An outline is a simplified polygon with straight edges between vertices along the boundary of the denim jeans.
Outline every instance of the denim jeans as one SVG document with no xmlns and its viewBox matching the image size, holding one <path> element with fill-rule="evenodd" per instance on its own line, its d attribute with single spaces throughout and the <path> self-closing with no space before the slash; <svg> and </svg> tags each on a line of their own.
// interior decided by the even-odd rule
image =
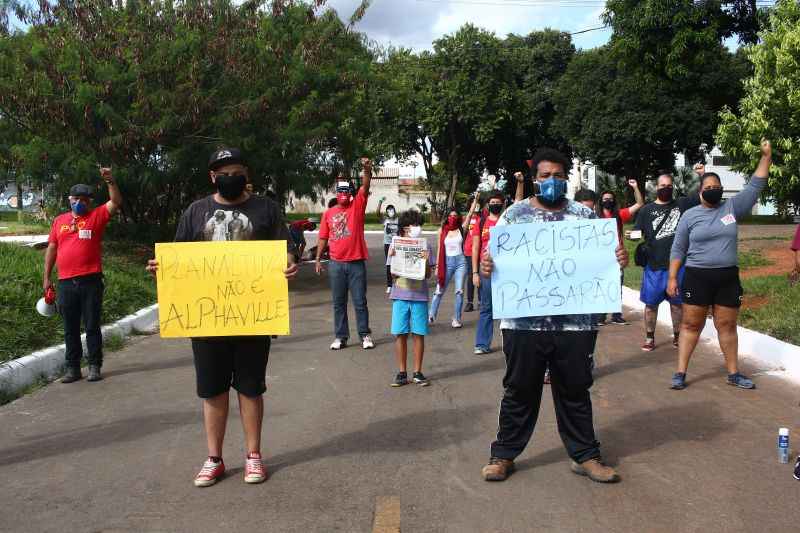
<svg viewBox="0 0 800 533">
<path fill-rule="evenodd" d="M 67 367 L 80 368 L 83 351 L 81 341 L 81 319 L 86 331 L 87 358 L 90 365 L 101 366 L 103 360 L 101 326 L 101 316 L 104 287 L 102 274 L 92 274 L 58 281 L 57 301 L 59 310 L 63 320 L 66 347 L 65 358 Z"/>
<path fill-rule="evenodd" d="M 367 288 L 366 269 L 365 260 L 344 262 L 332 260 L 329 263 L 329 276 L 333 299 L 334 315 L 334 330 L 335 337 L 344 340 L 349 339 L 349 325 L 347 309 L 347 302 L 348 292 L 350 293 L 356 315 L 358 333 L 361 338 L 370 334 L 368 309 L 366 295 Z"/>
<path fill-rule="evenodd" d="M 460 323 L 464 296 L 464 283 L 467 263 L 463 254 L 456 256 L 446 256 L 446 270 L 444 287 L 438 287 L 433 297 L 429 315 L 430 318 L 435 319 L 438 313 L 439 307 L 443 296 L 450 284 L 452 279 L 455 283 L 455 292 L 454 311 L 453 318 Z"/>
<path fill-rule="evenodd" d="M 480 307 L 479 319 L 476 330 L 476 335 L 475 346 L 489 349 L 491 346 L 493 331 L 492 299 L 491 282 L 491 278 L 481 276 L 479 289 Z"/>
<path fill-rule="evenodd" d="M 466 264 L 466 290 L 467 300 L 468 304 L 473 304 L 474 299 L 475 289 L 472 278 L 472 256 L 465 256 Z"/>
</svg>

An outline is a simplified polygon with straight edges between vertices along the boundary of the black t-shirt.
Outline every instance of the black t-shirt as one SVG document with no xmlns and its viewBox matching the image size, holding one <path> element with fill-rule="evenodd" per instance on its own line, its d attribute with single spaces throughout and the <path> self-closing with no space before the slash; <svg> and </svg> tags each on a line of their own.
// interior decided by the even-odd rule
<svg viewBox="0 0 800 533">
<path fill-rule="evenodd" d="M 179 222 L 175 237 L 175 242 L 256 240 L 286 240 L 289 253 L 295 253 L 295 246 L 289 235 L 288 229 L 278 205 L 272 199 L 252 195 L 245 201 L 236 205 L 219 204 L 214 200 L 214 196 L 210 195 L 191 204 L 183 214 Z"/>
<path fill-rule="evenodd" d="M 668 269 L 670 253 L 679 219 L 684 212 L 700 203 L 699 194 L 693 194 L 689 196 L 682 197 L 667 204 L 650 203 L 641 208 L 637 215 L 635 228 L 642 231 L 644 240 L 648 243 L 647 266 L 652 270 L 661 270 Z M 665 218 L 667 218 L 656 235 L 656 230 Z"/>
</svg>

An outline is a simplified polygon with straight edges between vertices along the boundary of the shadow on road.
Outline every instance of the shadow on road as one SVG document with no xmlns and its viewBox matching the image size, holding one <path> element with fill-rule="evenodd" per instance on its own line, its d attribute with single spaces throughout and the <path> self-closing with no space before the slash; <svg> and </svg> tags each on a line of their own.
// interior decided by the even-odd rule
<svg viewBox="0 0 800 533">
<path fill-rule="evenodd" d="M 44 433 L 22 438 L 16 446 L 0 449 L 0 466 L 58 456 L 75 451 L 100 448 L 117 443 L 134 441 L 153 434 L 173 430 L 177 427 L 198 423 L 201 419 L 201 412 L 194 408 L 193 410 L 168 413 L 158 413 L 133 417 L 116 421 L 71 429 L 66 431 Z"/>
<path fill-rule="evenodd" d="M 269 459 L 269 469 L 273 474 L 284 468 L 320 459 L 351 454 L 370 455 L 383 452 L 423 452 L 436 450 L 471 438 L 485 429 L 474 424 L 475 420 L 495 408 L 487 406 L 474 406 L 461 409 L 445 409 L 411 413 L 401 416 L 370 423 L 362 429 L 335 436 L 314 446 L 277 455 Z"/>
<path fill-rule="evenodd" d="M 709 440 L 723 433 L 729 428 L 729 424 L 722 419 L 719 411 L 711 404 L 704 402 L 693 402 L 688 404 L 666 407 L 650 411 L 641 411 L 626 416 L 607 427 L 599 428 L 598 433 L 604 444 L 602 449 L 604 461 L 611 465 L 617 464 L 619 459 L 652 450 L 676 441 Z M 524 470 L 568 460 L 566 452 L 563 448 L 559 447 L 518 462 L 517 469 Z M 529 445 L 535 444 L 535 436 Z"/>
<path fill-rule="evenodd" d="M 144 364 L 132 366 L 128 366 L 104 372 L 105 378 L 116 377 L 132 373 L 142 373 L 159 370 L 166 370 L 185 367 L 193 365 L 193 360 L 190 354 L 191 349 L 188 345 L 188 338 L 187 340 L 186 356 L 175 359 L 169 359 L 148 364 Z"/>
</svg>

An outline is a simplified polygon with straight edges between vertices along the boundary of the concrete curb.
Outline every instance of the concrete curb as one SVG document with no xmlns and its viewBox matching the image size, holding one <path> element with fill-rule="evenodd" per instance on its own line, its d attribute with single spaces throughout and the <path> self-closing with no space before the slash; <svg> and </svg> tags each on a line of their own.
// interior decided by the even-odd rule
<svg viewBox="0 0 800 533">
<path fill-rule="evenodd" d="M 64 365 L 65 345 L 61 344 L 34 352 L 26 356 L 4 363 L 0 365 L 0 391 L 11 394 L 21 390 L 33 384 L 42 377 L 52 381 L 61 375 Z M 102 332 L 105 339 L 110 336 L 127 337 L 133 333 L 142 334 L 151 334 L 158 331 L 158 304 L 154 304 L 125 317 L 116 322 L 102 327 Z M 85 351 L 85 333 L 81 338 Z"/>
<path fill-rule="evenodd" d="M 740 358 L 746 360 L 756 368 L 759 373 L 769 373 L 800 384 L 800 347 L 779 340 L 764 334 L 739 326 L 737 326 Z M 623 305 L 643 312 L 645 306 L 639 299 L 639 292 L 623 286 Z M 707 319 L 706 324 L 701 334 L 701 341 L 716 343 L 718 338 L 712 319 Z M 658 323 L 671 326 L 671 320 L 669 305 L 666 301 L 659 306 Z"/>
</svg>

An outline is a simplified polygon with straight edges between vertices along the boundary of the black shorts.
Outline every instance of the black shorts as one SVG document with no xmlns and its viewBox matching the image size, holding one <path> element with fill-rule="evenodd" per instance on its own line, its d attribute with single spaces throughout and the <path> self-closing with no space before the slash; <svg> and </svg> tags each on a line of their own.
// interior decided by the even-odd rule
<svg viewBox="0 0 800 533">
<path fill-rule="evenodd" d="M 192 338 L 198 397 L 210 398 L 229 391 L 231 385 L 240 393 L 249 397 L 261 396 L 266 390 L 265 378 L 271 340 L 269 336 L 239 336 L 229 337 Z"/>
<path fill-rule="evenodd" d="M 681 289 L 682 302 L 686 304 L 701 306 L 719 305 L 729 307 L 740 307 L 743 296 L 743 290 L 740 282 L 738 267 L 714 268 L 706 268 L 686 267 Z"/>
</svg>

